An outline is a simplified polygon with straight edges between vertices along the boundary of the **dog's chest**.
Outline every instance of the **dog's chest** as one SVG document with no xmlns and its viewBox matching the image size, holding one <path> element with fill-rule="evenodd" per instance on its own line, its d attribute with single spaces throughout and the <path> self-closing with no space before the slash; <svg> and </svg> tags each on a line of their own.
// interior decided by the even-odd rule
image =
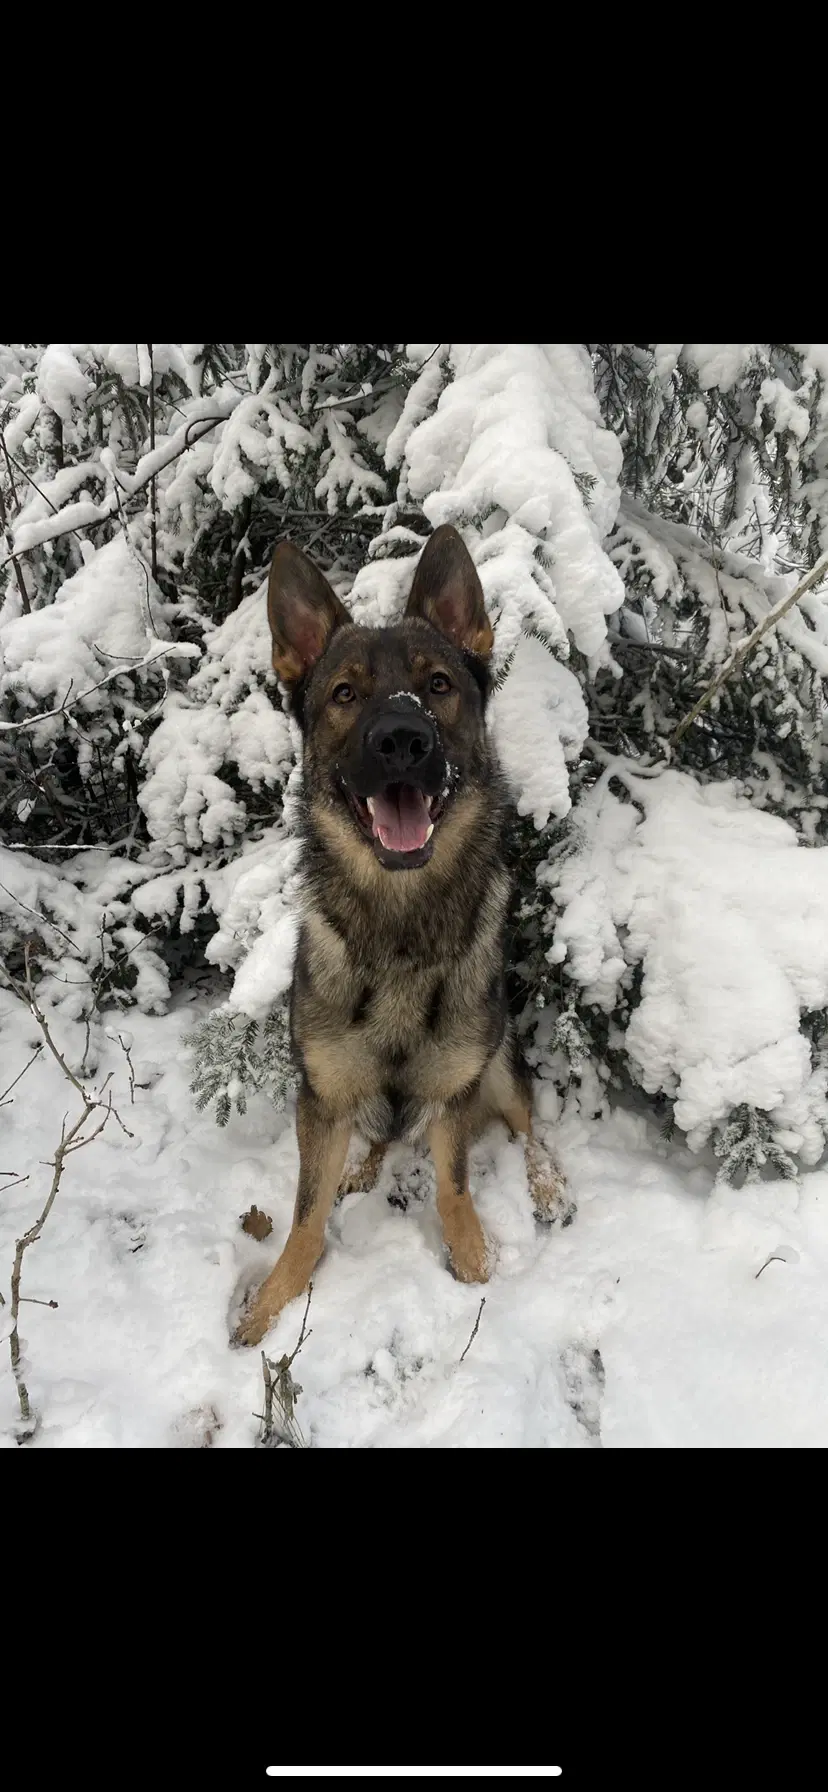
<svg viewBox="0 0 828 1792">
<path fill-rule="evenodd" d="M 316 1093 L 352 1119 L 365 1137 L 419 1136 L 426 1124 L 456 1093 L 475 1084 L 495 1044 L 491 1001 L 492 948 L 416 964 L 403 956 L 386 955 L 372 962 L 370 954 L 361 953 L 358 962 L 318 922 L 307 929 L 294 1010 L 294 1035 L 305 1070 Z"/>
</svg>

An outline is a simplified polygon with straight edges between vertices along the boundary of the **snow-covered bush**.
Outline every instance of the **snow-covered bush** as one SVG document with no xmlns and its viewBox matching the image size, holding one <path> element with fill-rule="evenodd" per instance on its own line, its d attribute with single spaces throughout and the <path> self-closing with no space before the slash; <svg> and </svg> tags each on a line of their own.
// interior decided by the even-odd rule
<svg viewBox="0 0 828 1792">
<path fill-rule="evenodd" d="M 515 803 L 508 844 L 515 873 L 512 986 L 527 1050 L 538 1071 L 593 1108 L 625 1078 L 656 1099 L 696 1147 L 711 1139 L 727 1172 L 815 1159 L 827 1131 L 824 971 L 815 936 L 826 816 L 824 702 L 828 664 L 828 605 L 817 585 L 781 618 L 678 742 L 674 730 L 730 654 L 828 548 L 828 349 L 823 345 L 49 345 L 0 348 L 3 555 L 0 645 L 0 940 L 11 961 L 34 934 L 47 998 L 87 1015 L 109 997 L 159 1007 L 178 975 L 205 960 L 227 976 L 226 1000 L 196 1044 L 196 1093 L 224 1116 L 248 1088 L 287 1089 L 285 1004 L 296 926 L 298 879 L 293 807 L 300 743 L 272 673 L 263 584 L 275 540 L 288 534 L 313 554 L 360 621 L 384 624 L 401 615 L 419 552 L 433 526 L 454 522 L 474 554 L 496 633 L 492 726 Z"/>
</svg>

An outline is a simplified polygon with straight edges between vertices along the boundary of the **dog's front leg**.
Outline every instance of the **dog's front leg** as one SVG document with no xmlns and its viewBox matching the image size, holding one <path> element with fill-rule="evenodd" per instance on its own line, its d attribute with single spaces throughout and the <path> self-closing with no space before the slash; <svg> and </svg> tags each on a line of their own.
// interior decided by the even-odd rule
<svg viewBox="0 0 828 1792">
<path fill-rule="evenodd" d="M 436 1171 L 437 1205 L 452 1269 L 459 1280 L 466 1282 L 486 1282 L 490 1272 L 486 1239 L 472 1201 L 468 1186 L 468 1153 L 473 1109 L 468 1101 L 449 1103 L 444 1115 L 429 1128 L 429 1144 Z"/>
<path fill-rule="evenodd" d="M 304 1082 L 297 1101 L 297 1130 L 300 1160 L 299 1183 L 291 1231 L 281 1257 L 248 1306 L 233 1337 L 236 1344 L 255 1345 L 262 1339 L 284 1307 L 304 1291 L 323 1249 L 325 1225 L 334 1202 L 350 1138 L 351 1125 L 333 1116 L 313 1093 L 308 1084 Z"/>
</svg>

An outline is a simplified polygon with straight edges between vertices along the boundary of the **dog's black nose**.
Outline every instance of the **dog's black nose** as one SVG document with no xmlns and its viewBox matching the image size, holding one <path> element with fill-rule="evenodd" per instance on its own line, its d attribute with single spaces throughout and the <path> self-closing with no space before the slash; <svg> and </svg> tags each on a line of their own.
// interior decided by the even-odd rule
<svg viewBox="0 0 828 1792">
<path fill-rule="evenodd" d="M 386 772 L 389 782 L 423 768 L 433 752 L 437 743 L 436 729 L 428 716 L 392 710 L 382 714 L 372 723 L 367 736 L 367 745 L 381 762 Z"/>
</svg>

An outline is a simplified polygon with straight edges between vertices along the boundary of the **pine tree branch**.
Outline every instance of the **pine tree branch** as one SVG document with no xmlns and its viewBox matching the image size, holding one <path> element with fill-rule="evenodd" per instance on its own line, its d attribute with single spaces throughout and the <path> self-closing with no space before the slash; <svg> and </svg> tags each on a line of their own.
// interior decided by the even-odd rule
<svg viewBox="0 0 828 1792">
<path fill-rule="evenodd" d="M 74 709 L 94 692 L 109 684 L 115 679 L 138 671 L 173 652 L 184 652 L 186 657 L 196 657 L 197 653 L 191 653 L 187 643 L 172 642 L 157 652 L 146 656 L 130 665 L 117 668 L 69 702 L 72 679 L 63 702 L 52 709 L 13 723 L 0 722 L 0 733 L 13 733 L 25 731 L 48 719 L 63 715 Z"/>
<path fill-rule="evenodd" d="M 735 670 L 739 669 L 760 640 L 800 600 L 802 596 L 828 572 L 828 556 L 824 556 L 791 594 L 774 607 L 762 621 L 728 658 L 703 693 L 693 708 L 682 720 L 670 738 L 671 745 L 677 745 L 689 728 L 707 707 Z"/>
<path fill-rule="evenodd" d="M 196 418 L 177 432 L 168 442 L 143 456 L 126 488 L 128 497 L 135 497 L 156 479 L 158 474 L 206 436 L 220 423 L 225 421 L 242 398 L 243 393 L 234 393 L 220 413 L 203 418 Z M 109 519 L 117 509 L 117 493 L 114 488 L 100 504 L 78 503 L 65 508 L 83 514 L 75 516 L 74 520 L 57 527 L 64 512 L 54 508 L 46 494 L 41 494 L 55 512 L 54 521 L 22 526 L 27 539 L 14 542 L 14 553 L 19 554 L 30 551 L 48 540 L 56 540 L 67 534 L 91 527 Z M 200 424 L 206 425 L 191 441 L 189 432 Z M 0 565 L 0 571 L 14 557 L 10 554 Z M 25 474 L 32 484 L 31 475 Z"/>
</svg>

